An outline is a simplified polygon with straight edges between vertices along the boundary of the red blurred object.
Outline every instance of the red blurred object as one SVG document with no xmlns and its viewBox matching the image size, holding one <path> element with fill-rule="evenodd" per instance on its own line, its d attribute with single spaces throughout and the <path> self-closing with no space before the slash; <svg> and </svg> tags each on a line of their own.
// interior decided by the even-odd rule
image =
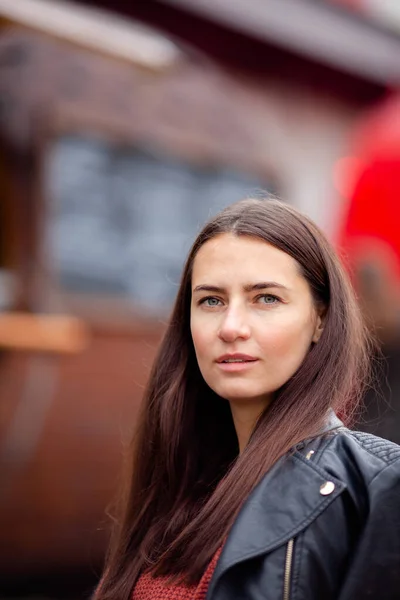
<svg viewBox="0 0 400 600">
<path fill-rule="evenodd" d="M 392 278 L 400 282 L 400 97 L 400 93 L 393 96 L 367 116 L 361 124 L 354 138 L 355 157 L 343 159 L 337 164 L 336 175 L 340 191 L 346 195 L 348 204 L 339 231 L 338 242 L 346 263 L 352 271 L 358 265 L 371 257 L 376 261 L 385 255 L 384 260 Z"/>
</svg>

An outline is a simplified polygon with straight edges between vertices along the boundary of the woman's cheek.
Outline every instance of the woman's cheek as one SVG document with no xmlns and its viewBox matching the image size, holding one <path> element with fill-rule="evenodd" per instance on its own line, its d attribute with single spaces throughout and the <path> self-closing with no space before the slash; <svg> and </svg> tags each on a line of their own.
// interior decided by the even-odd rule
<svg viewBox="0 0 400 600">
<path fill-rule="evenodd" d="M 291 320 L 283 324 L 280 322 L 277 323 L 271 322 L 265 327 L 263 329 L 259 329 L 258 334 L 258 340 L 261 347 L 268 353 L 271 351 L 282 353 L 286 352 L 288 348 L 293 342 L 296 336 L 294 328 L 295 322 L 294 324 Z"/>
<path fill-rule="evenodd" d="M 206 323 L 197 322 L 192 324 L 192 337 L 195 349 L 198 360 L 206 358 L 210 353 L 210 344 L 212 340 L 212 336 Z"/>
<path fill-rule="evenodd" d="M 300 322 L 293 320 L 282 326 L 271 328 L 264 335 L 261 342 L 264 352 L 268 355 L 272 355 L 277 358 L 286 358 L 296 362 L 301 362 L 310 346 L 312 335 L 312 331 L 309 323 Z"/>
</svg>

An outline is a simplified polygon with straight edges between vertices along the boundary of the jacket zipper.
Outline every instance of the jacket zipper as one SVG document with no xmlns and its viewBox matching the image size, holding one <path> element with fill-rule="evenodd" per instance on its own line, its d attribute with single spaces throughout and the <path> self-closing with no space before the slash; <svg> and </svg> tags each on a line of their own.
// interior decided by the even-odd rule
<svg viewBox="0 0 400 600">
<path fill-rule="evenodd" d="M 294 548 L 294 537 L 288 541 L 285 562 L 284 581 L 283 600 L 290 600 L 291 575 L 292 575 L 293 552 Z M 315 452 L 314 450 L 310 450 L 306 455 L 306 459 L 310 460 Z"/>
<path fill-rule="evenodd" d="M 294 540 L 293 538 L 288 541 L 287 547 L 285 563 L 284 582 L 283 600 L 290 600 L 290 591 L 292 570 L 293 556 Z"/>
</svg>

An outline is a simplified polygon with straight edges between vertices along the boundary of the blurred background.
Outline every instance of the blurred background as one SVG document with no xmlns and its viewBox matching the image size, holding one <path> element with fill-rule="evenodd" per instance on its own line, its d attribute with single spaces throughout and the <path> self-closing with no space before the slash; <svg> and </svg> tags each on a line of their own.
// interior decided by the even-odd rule
<svg viewBox="0 0 400 600">
<path fill-rule="evenodd" d="M 380 386 L 368 393 L 358 427 L 400 442 L 400 3 L 395 0 L 111 0 L 72 2 L 52 0 L 0 0 L 0 598 L 87 598 L 98 579 L 108 538 L 107 508 L 117 487 L 124 448 L 134 425 L 144 385 L 176 292 L 185 254 L 204 221 L 227 204 L 263 190 L 272 192 L 314 218 L 337 247 L 350 273 L 369 324 L 382 347 Z"/>
</svg>

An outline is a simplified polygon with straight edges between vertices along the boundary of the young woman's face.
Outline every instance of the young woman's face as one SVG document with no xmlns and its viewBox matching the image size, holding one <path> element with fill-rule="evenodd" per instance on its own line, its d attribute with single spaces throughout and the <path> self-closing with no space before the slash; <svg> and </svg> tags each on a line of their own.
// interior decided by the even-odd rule
<svg viewBox="0 0 400 600">
<path fill-rule="evenodd" d="M 199 368 L 206 383 L 220 396 L 230 401 L 256 401 L 266 406 L 273 395 L 299 368 L 312 343 L 317 341 L 322 330 L 321 320 L 317 313 L 308 283 L 302 275 L 298 263 L 284 252 L 257 238 L 222 234 L 205 243 L 200 249 L 194 261 L 192 277 L 191 332 Z"/>
</svg>

